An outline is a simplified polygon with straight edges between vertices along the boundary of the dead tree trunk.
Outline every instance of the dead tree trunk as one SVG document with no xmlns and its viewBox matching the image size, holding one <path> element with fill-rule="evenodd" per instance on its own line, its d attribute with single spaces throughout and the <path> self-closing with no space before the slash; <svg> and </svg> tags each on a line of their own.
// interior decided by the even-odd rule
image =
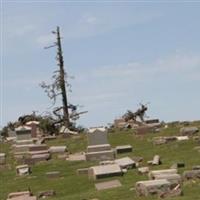
<svg viewBox="0 0 200 200">
<path fill-rule="evenodd" d="M 68 108 L 67 91 L 65 85 L 65 79 L 64 62 L 62 52 L 61 40 L 59 27 L 57 27 L 57 31 L 56 32 L 57 36 L 57 40 L 58 56 L 58 62 L 60 63 L 58 63 L 60 70 L 59 68 L 60 72 L 60 87 L 62 96 L 63 110 L 63 121 L 65 126 L 68 127 L 70 123 L 69 116 Z"/>
</svg>

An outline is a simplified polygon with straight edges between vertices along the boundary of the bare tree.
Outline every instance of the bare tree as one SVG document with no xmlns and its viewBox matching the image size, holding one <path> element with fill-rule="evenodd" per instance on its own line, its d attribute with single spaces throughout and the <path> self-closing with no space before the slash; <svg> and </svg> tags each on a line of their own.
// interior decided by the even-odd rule
<svg viewBox="0 0 200 200">
<path fill-rule="evenodd" d="M 53 101 L 53 105 L 55 105 L 57 97 L 57 96 L 61 95 L 62 97 L 62 106 L 55 108 L 53 112 L 57 117 L 58 118 L 58 122 L 62 123 L 67 127 L 71 126 L 70 125 L 70 119 L 69 115 L 68 106 L 67 91 L 66 86 L 70 88 L 71 87 L 69 83 L 67 81 L 67 75 L 64 69 L 64 62 L 62 48 L 61 42 L 60 31 L 59 27 L 57 27 L 56 31 L 51 32 L 54 34 L 56 34 L 56 42 L 51 46 L 45 48 L 48 48 L 56 46 L 57 48 L 57 54 L 56 58 L 58 62 L 59 69 L 53 72 L 53 74 L 52 78 L 53 82 L 51 84 L 47 84 L 43 81 L 40 85 L 44 90 L 47 94 L 49 98 Z M 61 112 L 62 110 L 62 114 Z"/>
</svg>

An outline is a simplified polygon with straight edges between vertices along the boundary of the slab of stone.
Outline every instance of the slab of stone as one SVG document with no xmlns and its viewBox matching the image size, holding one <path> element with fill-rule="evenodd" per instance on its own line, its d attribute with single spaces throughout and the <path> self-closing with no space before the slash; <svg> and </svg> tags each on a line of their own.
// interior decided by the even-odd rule
<svg viewBox="0 0 200 200">
<path fill-rule="evenodd" d="M 96 183 L 95 186 L 98 191 L 109 189 L 116 188 L 122 186 L 120 181 L 118 180 L 111 180 L 113 181 L 109 181 L 98 183 Z"/>
<path fill-rule="evenodd" d="M 130 157 L 123 157 L 125 158 L 116 159 L 114 162 L 120 166 L 121 168 L 132 169 L 130 168 L 135 168 L 136 166 L 135 160 L 134 162 Z"/>
<path fill-rule="evenodd" d="M 192 136 L 200 131 L 199 130 L 197 127 L 184 127 L 180 129 L 180 134 L 184 136 L 188 135 L 186 136 Z"/>
<path fill-rule="evenodd" d="M 97 128 L 90 128 L 88 131 L 87 135 L 88 141 L 88 145 L 91 146 L 95 145 L 108 144 L 107 135 L 107 130 L 105 128 L 101 127 Z"/>
<path fill-rule="evenodd" d="M 195 165 L 197 166 L 193 166 L 192 169 L 193 170 L 200 170 L 200 165 Z"/>
<path fill-rule="evenodd" d="M 158 180 L 152 180 L 142 181 L 136 182 L 135 187 L 136 191 L 139 196 L 147 196 L 153 194 L 159 194 L 161 192 L 169 192 L 170 190 L 171 183 L 167 180 L 165 179 L 162 179 Z"/>
<path fill-rule="evenodd" d="M 49 153 L 47 154 L 42 154 L 32 155 L 31 158 L 33 163 L 41 162 L 42 161 L 46 161 L 50 159 L 50 154 Z"/>
<path fill-rule="evenodd" d="M 115 164 L 110 164 L 112 165 L 106 165 L 94 166 L 89 168 L 89 177 L 94 179 L 94 180 L 107 177 L 117 176 L 121 176 L 123 174 L 121 168 L 120 169 L 119 165 Z"/>
<path fill-rule="evenodd" d="M 123 153 L 132 152 L 132 146 L 130 145 L 120 145 L 122 146 L 117 146 L 115 149 L 117 154 Z"/>
<path fill-rule="evenodd" d="M 162 170 L 154 170 L 150 171 L 148 175 L 149 177 L 149 179 L 154 179 L 154 176 L 160 174 L 177 174 L 178 170 L 177 172 L 177 169 L 164 169 Z"/>
<path fill-rule="evenodd" d="M 111 148 L 110 144 L 103 144 L 99 145 L 91 145 L 87 147 L 87 152 L 97 152 L 111 150 Z"/>
<path fill-rule="evenodd" d="M 114 150 L 108 150 L 108 151 L 92 152 L 88 152 L 85 154 L 87 162 L 88 161 L 100 161 L 109 160 L 113 160 L 115 158 L 115 154 Z"/>
<path fill-rule="evenodd" d="M 26 164 L 24 165 L 20 165 L 16 166 L 16 171 L 17 175 L 21 176 L 25 175 L 29 175 L 31 171 L 29 166 Z"/>
<path fill-rule="evenodd" d="M 141 167 L 139 168 L 138 169 L 138 173 L 140 174 L 144 174 L 149 173 L 149 167 Z"/>
<path fill-rule="evenodd" d="M 45 144 L 38 144 L 40 145 L 36 144 L 34 145 L 29 147 L 29 151 L 44 151 L 48 150 L 48 146 Z"/>
<path fill-rule="evenodd" d="M 29 151 L 28 154 L 32 156 L 32 155 L 45 154 L 49 154 L 49 151 L 47 150 L 42 150 L 40 151 Z"/>
<path fill-rule="evenodd" d="M 31 128 L 27 126 L 20 126 L 17 128 L 15 128 L 16 136 L 17 136 L 17 140 L 26 140 L 31 139 Z"/>
<path fill-rule="evenodd" d="M 30 192 L 31 191 L 24 191 L 22 192 L 18 192 L 10 193 L 8 196 L 7 200 L 37 200 L 37 197 L 36 196 L 32 196 Z"/>
<path fill-rule="evenodd" d="M 85 161 L 86 159 L 86 158 L 85 154 L 81 152 L 82 153 L 69 154 L 67 158 L 65 159 L 68 161 Z"/>
<path fill-rule="evenodd" d="M 4 153 L 0 153 L 0 165 L 4 165 L 6 162 L 6 154 Z"/>
<path fill-rule="evenodd" d="M 67 151 L 67 147 L 65 146 L 52 146 L 49 148 L 49 152 L 52 153 L 65 153 Z"/>
<path fill-rule="evenodd" d="M 115 161 L 113 160 L 107 160 L 105 161 L 101 161 L 100 160 L 99 165 L 106 165 L 111 164 L 115 164 Z"/>
<path fill-rule="evenodd" d="M 178 174 L 157 174 L 155 175 L 154 176 L 155 181 L 156 180 L 161 179 L 165 179 L 169 181 L 170 183 L 175 184 L 181 184 L 182 180 L 181 176 Z"/>
<path fill-rule="evenodd" d="M 196 179 L 200 179 L 200 170 L 187 170 L 189 171 L 184 171 L 183 175 L 183 179 L 185 180 Z"/>
<path fill-rule="evenodd" d="M 34 142 L 34 140 L 33 139 L 29 139 L 27 140 L 16 140 L 15 143 L 17 145 L 22 145 L 33 144 Z"/>
<path fill-rule="evenodd" d="M 180 141 L 185 141 L 189 140 L 189 137 L 187 136 L 176 136 L 177 140 Z"/>
<path fill-rule="evenodd" d="M 161 163 L 160 156 L 159 155 L 155 155 L 153 158 L 152 163 L 152 165 L 160 165 Z"/>
</svg>

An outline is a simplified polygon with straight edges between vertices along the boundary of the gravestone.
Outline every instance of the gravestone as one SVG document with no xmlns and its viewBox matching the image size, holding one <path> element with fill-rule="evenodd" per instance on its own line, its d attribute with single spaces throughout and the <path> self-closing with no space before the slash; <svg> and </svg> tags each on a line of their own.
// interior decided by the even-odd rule
<svg viewBox="0 0 200 200">
<path fill-rule="evenodd" d="M 100 127 L 100 128 L 90 128 L 87 134 L 88 140 L 88 144 L 87 151 L 85 155 L 87 161 L 94 161 L 109 160 L 113 160 L 115 156 L 115 153 L 113 149 L 112 151 L 110 144 L 108 144 L 107 136 L 107 131 L 105 128 Z"/>
<path fill-rule="evenodd" d="M 96 183 L 95 186 L 98 191 L 107 189 L 116 188 L 122 186 L 122 185 L 119 180 L 112 180 L 110 181 L 103 182 L 99 183 Z"/>
<path fill-rule="evenodd" d="M 31 128 L 27 126 L 20 126 L 17 128 L 15 128 L 15 131 L 17 136 L 17 140 L 27 140 L 31 139 Z"/>
<path fill-rule="evenodd" d="M 89 129 L 88 133 L 87 137 L 88 135 L 88 145 L 91 146 L 104 144 L 108 144 L 107 136 L 108 138 L 107 132 L 105 128 L 93 128 Z"/>
</svg>

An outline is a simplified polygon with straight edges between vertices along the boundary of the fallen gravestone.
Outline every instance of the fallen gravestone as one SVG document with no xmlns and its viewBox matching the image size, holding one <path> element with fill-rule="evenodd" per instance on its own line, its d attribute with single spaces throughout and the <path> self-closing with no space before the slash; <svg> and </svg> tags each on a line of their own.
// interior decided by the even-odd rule
<svg viewBox="0 0 200 200">
<path fill-rule="evenodd" d="M 0 165 L 4 165 L 6 162 L 6 154 L 4 153 L 0 153 Z"/>
<path fill-rule="evenodd" d="M 121 176 L 123 174 L 121 168 L 120 169 L 119 165 L 115 164 L 109 164 L 111 165 L 106 165 L 94 166 L 89 168 L 89 173 L 88 171 L 89 178 L 91 178 L 95 180 L 98 179 L 108 177 L 117 176 Z"/>
<path fill-rule="evenodd" d="M 148 175 L 149 179 L 155 179 L 155 175 L 164 174 L 177 174 L 177 169 L 165 169 L 161 170 L 154 170 L 150 171 Z"/>
<path fill-rule="evenodd" d="M 123 153 L 132 152 L 132 146 L 130 145 L 120 145 L 122 146 L 117 146 L 115 149 L 116 153 L 118 154 Z"/>
<path fill-rule="evenodd" d="M 25 175 L 29 175 L 31 171 L 29 166 L 27 164 L 25 165 L 20 165 L 16 166 L 16 171 L 17 175 L 21 175 L 19 176 Z"/>
<path fill-rule="evenodd" d="M 153 195 L 157 194 L 157 195 L 162 192 L 168 193 L 170 190 L 170 186 L 171 186 L 170 182 L 165 179 L 162 179 L 158 180 L 152 180 L 142 181 L 136 182 L 135 188 L 138 195 L 141 196 L 146 196 Z"/>
<path fill-rule="evenodd" d="M 18 192 L 10 193 L 8 196 L 7 200 L 37 200 L 37 197 L 36 196 L 32 196 L 31 192 L 29 191 L 24 191 L 22 192 Z"/>
<path fill-rule="evenodd" d="M 141 167 L 139 168 L 138 169 L 138 173 L 140 174 L 144 174 L 149 173 L 149 167 Z"/>
<path fill-rule="evenodd" d="M 81 153 L 69 154 L 66 159 L 68 161 L 85 161 L 86 160 L 85 153 L 83 152 L 79 152 Z"/>
<path fill-rule="evenodd" d="M 192 136 L 200 131 L 199 130 L 197 127 L 184 127 L 180 129 L 180 134 L 184 136 Z"/>
<path fill-rule="evenodd" d="M 136 165 L 135 160 L 134 162 L 131 158 L 127 157 L 123 157 L 125 158 L 122 158 L 114 160 L 115 163 L 118 164 L 122 169 L 126 168 L 124 169 L 131 169 L 136 167 Z"/>
<path fill-rule="evenodd" d="M 95 186 L 98 191 L 107 189 L 116 188 L 122 186 L 119 180 L 111 180 L 113 181 L 109 181 L 98 183 L 96 183 Z"/>
<path fill-rule="evenodd" d="M 200 170 L 192 170 L 188 171 L 185 171 L 183 174 L 183 179 L 185 180 L 196 179 L 200 179 Z"/>
<path fill-rule="evenodd" d="M 49 148 L 49 152 L 52 153 L 65 153 L 67 151 L 67 147 L 65 146 L 52 146 Z"/>
</svg>

